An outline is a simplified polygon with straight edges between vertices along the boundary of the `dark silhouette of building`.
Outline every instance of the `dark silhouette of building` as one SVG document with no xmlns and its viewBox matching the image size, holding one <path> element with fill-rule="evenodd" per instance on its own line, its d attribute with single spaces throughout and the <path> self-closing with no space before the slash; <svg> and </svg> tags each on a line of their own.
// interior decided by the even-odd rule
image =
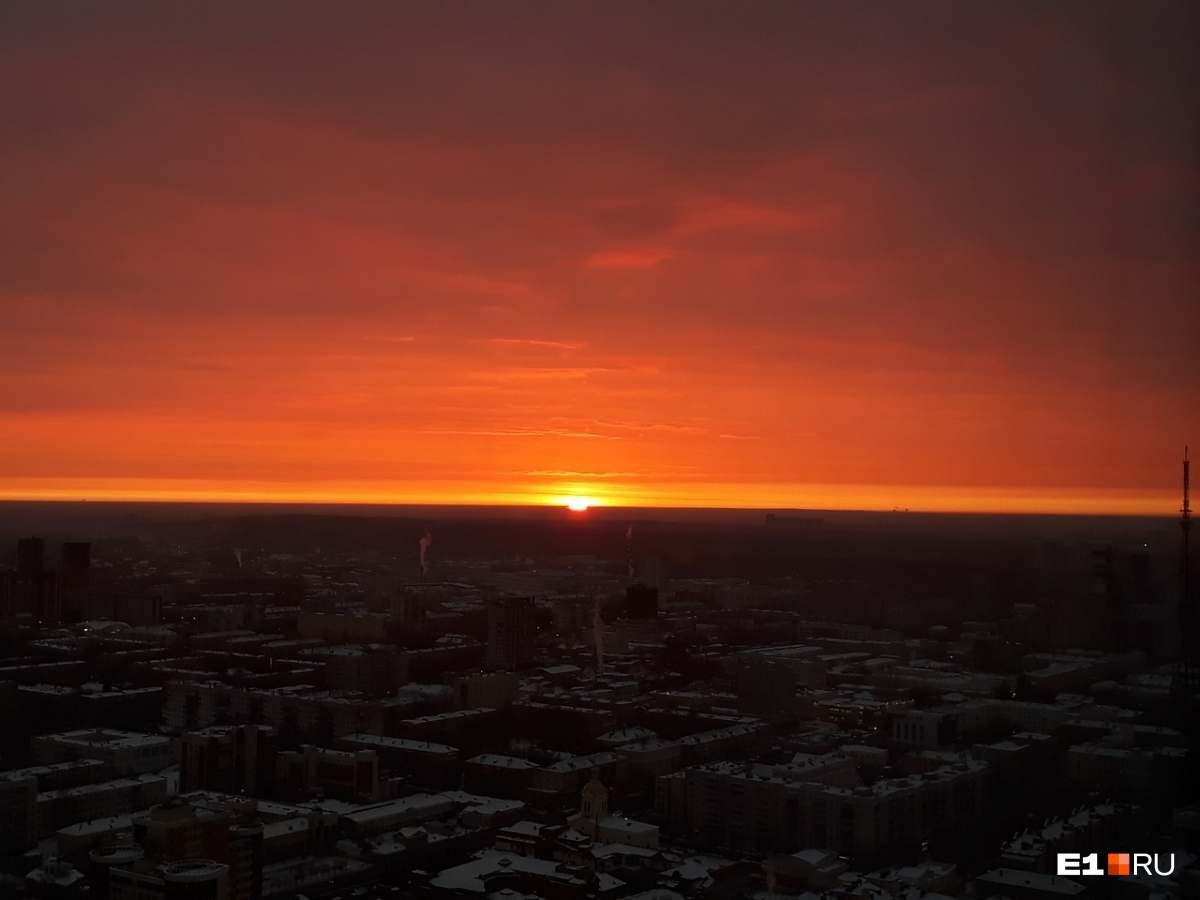
<svg viewBox="0 0 1200 900">
<path fill-rule="evenodd" d="M 43 621 L 47 610 L 49 584 L 44 564 L 45 547 L 44 539 L 37 537 L 18 539 L 17 554 L 17 567 L 13 595 L 13 609 L 16 614 L 30 614 Z"/>
<path fill-rule="evenodd" d="M 61 596 L 60 590 L 59 573 L 55 570 L 46 570 L 42 575 L 40 586 L 35 602 L 35 614 L 38 621 L 44 625 L 59 625 L 62 621 Z"/>
<path fill-rule="evenodd" d="M 635 584 L 629 586 L 626 591 L 625 613 L 627 618 L 634 619 L 653 619 L 657 617 L 658 605 L 658 588 L 643 584 Z"/>
<path fill-rule="evenodd" d="M 86 617 L 87 602 L 90 580 L 91 543 L 87 542 L 63 542 L 61 549 L 61 562 L 59 582 L 60 601 L 63 618 L 68 621 L 79 621 Z"/>
<path fill-rule="evenodd" d="M 12 619 L 17 611 L 17 582 L 15 570 L 0 571 L 0 621 Z"/>
<path fill-rule="evenodd" d="M 245 724 L 234 726 L 215 726 L 184 733 L 181 738 L 180 791 L 209 790 L 254 796 L 269 792 L 275 769 L 278 750 L 278 735 L 276 729 L 262 724 Z"/>
<path fill-rule="evenodd" d="M 61 622 L 61 604 L 59 572 L 45 569 L 45 541 L 39 537 L 31 537 L 18 540 L 15 582 L 10 594 L 12 611 L 17 614 L 29 614 L 41 624 L 56 625 Z"/>
<path fill-rule="evenodd" d="M 420 594 L 403 586 L 398 593 L 390 600 L 389 611 L 393 620 L 405 631 L 418 631 L 423 628 L 427 609 L 427 599 Z"/>
<path fill-rule="evenodd" d="M 44 572 L 44 539 L 37 537 L 18 539 L 17 556 L 17 577 L 19 581 L 28 582 L 32 581 Z"/>
<path fill-rule="evenodd" d="M 486 663 L 489 668 L 512 670 L 533 661 L 534 635 L 534 601 L 532 597 L 497 597 L 487 600 L 487 648 Z"/>
<path fill-rule="evenodd" d="M 112 618 L 136 627 L 159 624 L 162 620 L 163 598 L 161 594 L 147 591 L 129 595 L 121 594 L 112 598 Z"/>
</svg>

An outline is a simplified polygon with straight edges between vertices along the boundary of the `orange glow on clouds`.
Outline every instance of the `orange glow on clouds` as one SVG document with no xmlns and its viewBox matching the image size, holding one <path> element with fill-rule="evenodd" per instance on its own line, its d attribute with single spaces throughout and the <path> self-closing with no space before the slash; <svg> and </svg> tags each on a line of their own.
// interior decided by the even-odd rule
<svg viewBox="0 0 1200 900">
<path fill-rule="evenodd" d="M 0 150 L 6 182 L 0 226 L 0 498 L 552 504 L 583 496 L 605 506 L 784 507 L 1172 514 L 1183 444 L 1200 445 L 1199 216 L 1192 112 L 1200 102 L 1192 24 L 1130 7 L 1077 16 L 1055 9 L 1006 7 L 985 23 L 964 9 L 930 22 L 899 6 L 871 24 L 833 5 L 714 5 L 706 17 L 639 5 L 625 18 L 578 8 L 534 20 L 499 5 L 469 24 L 438 8 L 383 7 L 359 18 L 330 9 L 267 21 L 249 7 L 222 23 L 130 13 L 0 8 Z"/>
</svg>

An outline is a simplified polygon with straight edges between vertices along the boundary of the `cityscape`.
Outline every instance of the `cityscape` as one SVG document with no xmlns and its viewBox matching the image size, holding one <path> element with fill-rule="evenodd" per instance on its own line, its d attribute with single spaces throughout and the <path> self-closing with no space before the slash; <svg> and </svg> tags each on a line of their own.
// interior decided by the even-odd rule
<svg viewBox="0 0 1200 900">
<path fill-rule="evenodd" d="M 1187 541 L 1188 519 L 970 516 L 802 511 L 547 510 L 539 514 L 445 508 L 438 518 L 406 517 L 404 508 L 370 511 L 76 503 L 0 506 L 6 528 L 37 521 L 47 535 L 9 538 L 2 584 L 0 835 L 4 896 L 59 898 L 374 898 L 378 897 L 723 898 L 1191 897 L 1200 885 L 1196 659 L 1187 660 Z M 1087 854 L 1133 853 L 1133 871 L 1089 870 Z"/>
</svg>

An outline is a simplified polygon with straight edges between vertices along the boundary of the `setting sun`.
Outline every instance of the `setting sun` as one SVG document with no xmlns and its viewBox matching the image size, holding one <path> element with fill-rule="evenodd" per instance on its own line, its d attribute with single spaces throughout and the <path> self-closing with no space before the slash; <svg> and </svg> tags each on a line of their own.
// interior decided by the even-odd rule
<svg viewBox="0 0 1200 900">
<path fill-rule="evenodd" d="M 593 499 L 584 497 L 570 497 L 564 499 L 564 503 L 569 510 L 577 512 L 582 512 L 587 510 L 596 503 Z"/>
</svg>

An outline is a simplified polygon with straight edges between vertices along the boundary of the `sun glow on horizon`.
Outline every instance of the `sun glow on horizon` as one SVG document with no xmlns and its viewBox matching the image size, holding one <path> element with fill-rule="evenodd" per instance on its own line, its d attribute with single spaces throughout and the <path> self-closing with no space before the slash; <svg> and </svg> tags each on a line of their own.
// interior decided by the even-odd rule
<svg viewBox="0 0 1200 900">
<path fill-rule="evenodd" d="M 6 170 L 22 174 L 0 204 L 0 520 L 22 522 L 21 501 L 360 506 L 401 519 L 458 515 L 539 517 L 580 533 L 659 515 L 628 510 L 797 510 L 1179 517 L 1180 449 L 1200 445 L 1199 303 L 1200 187 L 1194 164 L 1196 18 L 1188 5 L 1118 4 L 1084 20 L 1006 3 L 984 22 L 966 5 L 934 18 L 900 3 L 885 24 L 908 41 L 865 40 L 855 10 L 837 5 L 711 3 L 700 16 L 682 4 L 639 4 L 637 26 L 576 3 L 539 18 L 498 3 L 474 29 L 449 4 L 374 4 L 353 17 L 326 3 L 293 17 L 246 3 L 193 24 L 176 16 L 95 15 L 88 4 L 0 4 L 0 95 L 18 97 L 31 127 L 0 129 Z M 295 81 L 272 72 L 304 71 L 320 92 L 300 103 Z"/>
<path fill-rule="evenodd" d="M 224 482 L 213 480 L 98 479 L 94 480 L 17 479 L 0 482 L 0 503 L 18 501 L 65 501 L 322 504 L 551 506 L 579 512 L 598 507 L 631 508 L 678 508 L 880 510 L 910 509 L 914 512 L 953 512 L 1096 515 L 1174 516 L 1179 500 L 1171 488 L 1150 489 L 1014 488 L 916 485 L 705 483 L 682 485 L 607 485 L 595 493 L 540 491 L 525 483 L 480 485 L 466 480 L 433 484 L 414 482 Z"/>
<path fill-rule="evenodd" d="M 595 498 L 582 496 L 569 496 L 560 498 L 556 502 L 560 505 L 565 505 L 568 510 L 575 512 L 585 512 L 590 508 L 600 504 Z"/>
</svg>

